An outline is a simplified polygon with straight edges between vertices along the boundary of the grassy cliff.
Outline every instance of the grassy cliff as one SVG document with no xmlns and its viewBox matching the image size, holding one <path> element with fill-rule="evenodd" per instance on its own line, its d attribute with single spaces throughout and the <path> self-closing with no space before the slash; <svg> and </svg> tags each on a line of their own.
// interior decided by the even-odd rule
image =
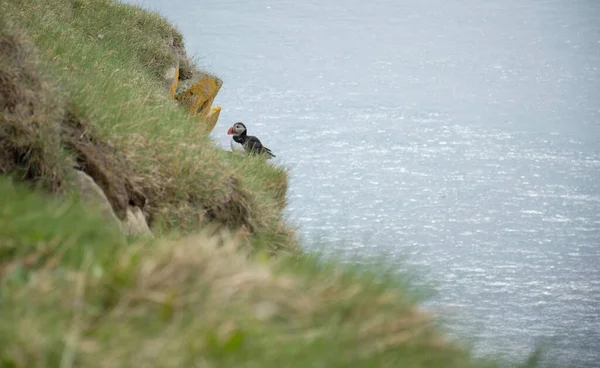
<svg viewBox="0 0 600 368">
<path fill-rule="evenodd" d="M 401 278 L 312 258 L 298 250 L 294 233 L 282 220 L 287 184 L 287 171 L 251 157 L 238 157 L 218 149 L 209 138 L 202 122 L 192 118 L 170 95 L 162 80 L 162 73 L 174 61 L 169 46 L 183 45 L 182 35 L 159 15 L 108 0 L 0 1 L 0 230 L 0 367 L 366 367 L 496 367 L 497 363 L 475 359 L 465 348 L 445 338 L 431 316 L 419 310 Z M 122 219 L 126 206 L 141 206 L 156 238 L 124 238 L 120 231 L 79 199 L 74 184 L 74 168 L 88 173 L 103 188 L 115 213 Z"/>
<path fill-rule="evenodd" d="M 29 178 L 42 181 L 48 188 L 57 189 L 68 185 L 67 170 L 74 161 L 84 168 L 98 167 L 108 183 L 103 187 L 118 214 L 129 201 L 137 202 L 135 193 L 142 193 L 151 225 L 165 230 L 192 231 L 208 221 L 217 221 L 233 228 L 244 226 L 254 233 L 274 235 L 287 232 L 280 218 L 285 202 L 286 172 L 258 160 L 239 160 L 217 149 L 208 138 L 203 125 L 190 117 L 164 90 L 159 76 L 173 60 L 168 44 L 181 43 L 182 36 L 164 19 L 140 9 L 108 1 L 4 1 L 3 33 L 8 32 L 2 45 L 6 103 L 14 106 L 4 120 L 10 121 L 12 129 L 5 128 L 6 144 L 19 141 L 20 147 L 9 147 L 6 151 L 32 151 L 31 159 L 16 166 Z M 35 132 L 22 128 L 29 122 L 37 128 Z M 34 112 L 27 111 L 30 104 L 37 106 Z"/>
</svg>

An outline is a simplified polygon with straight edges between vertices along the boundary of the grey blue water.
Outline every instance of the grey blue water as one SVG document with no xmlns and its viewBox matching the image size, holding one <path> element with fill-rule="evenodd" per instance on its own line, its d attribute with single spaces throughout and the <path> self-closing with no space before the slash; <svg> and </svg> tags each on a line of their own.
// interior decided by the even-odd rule
<svg viewBox="0 0 600 368">
<path fill-rule="evenodd" d="M 169 17 L 185 35 L 187 51 L 195 55 L 199 65 L 221 76 L 225 82 L 216 102 L 223 107 L 220 120 L 212 134 L 221 147 L 229 148 L 226 130 L 232 122 L 241 121 L 278 155 L 277 161 L 291 169 L 288 216 L 309 244 L 326 244 L 325 252 L 344 257 L 358 255 L 401 265 L 403 261 L 420 269 L 438 291 L 431 304 L 447 315 L 451 332 L 461 339 L 472 339 L 476 350 L 517 359 L 526 356 L 538 341 L 552 343 L 551 359 L 560 366 L 600 367 L 600 1 L 594 0 L 398 0 L 244 1 L 134 0 Z"/>
</svg>

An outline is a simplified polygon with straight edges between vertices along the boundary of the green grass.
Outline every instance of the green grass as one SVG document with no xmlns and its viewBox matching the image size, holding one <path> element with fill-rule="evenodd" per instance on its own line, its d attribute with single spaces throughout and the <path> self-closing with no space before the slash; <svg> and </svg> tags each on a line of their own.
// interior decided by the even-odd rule
<svg viewBox="0 0 600 368">
<path fill-rule="evenodd" d="M 288 172 L 257 157 L 240 157 L 218 149 L 208 137 L 202 124 L 193 120 L 170 98 L 159 76 L 174 61 L 167 45 L 183 43 L 180 33 L 159 16 L 138 8 L 104 0 L 0 1 L 0 231 L 0 367 L 470 367 L 499 367 L 499 363 L 474 358 L 468 349 L 447 339 L 433 317 L 417 308 L 421 296 L 410 287 L 410 277 L 369 266 L 351 266 L 298 252 L 296 234 L 284 221 Z M 149 200 L 146 209 L 156 240 L 126 239 L 71 193 L 72 166 L 96 158 L 115 182 L 126 181 Z"/>
<path fill-rule="evenodd" d="M 0 259 L 1 263 L 0 304 L 3 315 L 0 324 L 0 365 L 4 367 L 47 367 L 70 366 L 101 367 L 185 367 L 196 366 L 219 367 L 333 367 L 397 366 L 416 367 L 495 367 L 493 363 L 474 360 L 466 350 L 441 337 L 431 316 L 418 310 L 414 303 L 417 297 L 403 289 L 403 280 L 384 272 L 374 273 L 359 267 L 341 267 L 334 262 L 308 256 L 271 258 L 244 252 L 227 233 L 211 234 L 202 233 L 174 241 L 161 240 L 127 243 L 98 217 L 88 213 L 75 201 L 60 201 L 32 193 L 6 180 L 0 180 Z"/>
</svg>

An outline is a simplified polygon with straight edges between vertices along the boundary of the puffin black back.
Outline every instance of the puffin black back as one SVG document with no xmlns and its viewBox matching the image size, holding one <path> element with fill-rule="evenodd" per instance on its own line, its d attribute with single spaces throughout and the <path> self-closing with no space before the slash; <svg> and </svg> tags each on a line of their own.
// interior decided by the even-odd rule
<svg viewBox="0 0 600 368">
<path fill-rule="evenodd" d="M 276 157 L 269 148 L 265 147 L 257 137 L 248 135 L 246 126 L 242 122 L 238 122 L 228 129 L 227 135 L 233 135 L 230 144 L 233 151 L 243 152 L 247 154 L 265 154 L 269 158 Z"/>
</svg>

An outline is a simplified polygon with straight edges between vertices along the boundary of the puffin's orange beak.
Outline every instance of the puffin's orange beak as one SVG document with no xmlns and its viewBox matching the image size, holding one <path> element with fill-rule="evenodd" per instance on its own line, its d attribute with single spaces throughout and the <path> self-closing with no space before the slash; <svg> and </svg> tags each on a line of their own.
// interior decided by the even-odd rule
<svg viewBox="0 0 600 368">
<path fill-rule="evenodd" d="M 234 134 L 233 129 L 233 127 L 230 127 L 227 132 L 228 135 L 230 135 Z"/>
</svg>

